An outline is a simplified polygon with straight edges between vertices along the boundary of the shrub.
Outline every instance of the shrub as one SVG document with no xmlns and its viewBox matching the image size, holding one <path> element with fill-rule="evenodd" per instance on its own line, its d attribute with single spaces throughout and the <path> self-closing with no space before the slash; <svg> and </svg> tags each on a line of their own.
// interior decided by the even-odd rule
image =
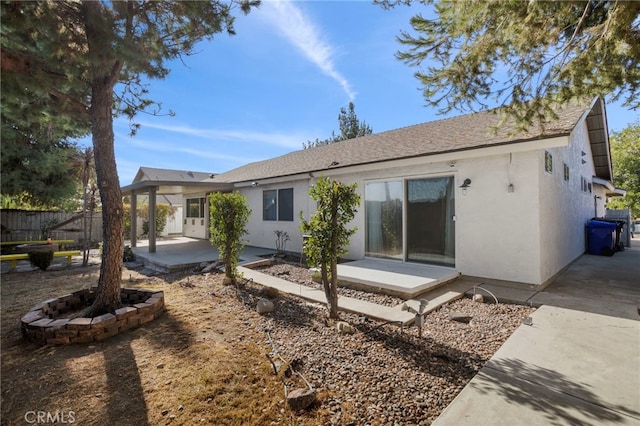
<svg viewBox="0 0 640 426">
<path fill-rule="evenodd" d="M 354 218 L 361 199 L 356 191 L 357 184 L 347 185 L 329 178 L 321 177 L 309 191 L 310 197 L 317 202 L 317 210 L 311 216 L 309 221 L 305 220 L 301 211 L 300 214 L 301 223 L 300 230 L 309 236 L 304 245 L 304 252 L 310 264 L 320 268 L 320 275 L 327 299 L 330 318 L 338 318 L 337 269 L 337 264 L 340 256 L 347 253 L 346 247 L 349 243 L 349 239 L 356 231 L 355 227 L 350 229 L 346 227 Z"/>
<path fill-rule="evenodd" d="M 35 252 L 29 252 L 28 254 L 30 263 L 33 267 L 37 267 L 43 271 L 45 271 L 51 264 L 53 260 L 54 255 L 54 251 L 39 251 Z"/>
<path fill-rule="evenodd" d="M 123 256 L 123 262 L 130 262 L 135 261 L 135 255 L 132 250 L 130 246 L 129 247 L 128 245 L 124 247 Z"/>
<path fill-rule="evenodd" d="M 235 283 L 237 274 L 237 266 L 240 253 L 244 245 L 242 238 L 247 232 L 246 225 L 251 211 L 247 204 L 247 199 L 238 192 L 231 193 L 212 193 L 210 196 L 210 227 L 211 243 L 218 247 L 219 255 L 225 264 L 225 277 Z"/>
</svg>

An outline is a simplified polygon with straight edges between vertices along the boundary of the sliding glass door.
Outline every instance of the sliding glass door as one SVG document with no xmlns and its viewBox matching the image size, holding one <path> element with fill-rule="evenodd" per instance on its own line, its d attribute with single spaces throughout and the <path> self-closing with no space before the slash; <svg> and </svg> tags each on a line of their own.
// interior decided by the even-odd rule
<svg viewBox="0 0 640 426">
<path fill-rule="evenodd" d="M 365 233 L 365 256 L 403 259 L 403 181 L 390 181 L 388 182 L 380 182 L 365 184 L 365 210 L 366 214 Z"/>
<path fill-rule="evenodd" d="M 454 190 L 453 177 L 443 177 L 439 178 L 408 180 L 406 188 L 406 215 L 407 229 L 406 260 L 410 261 L 449 266 L 455 266 Z"/>
<path fill-rule="evenodd" d="M 418 179 L 368 183 L 365 187 L 365 255 L 369 257 L 378 257 L 449 266 L 455 266 L 454 187 L 454 177 L 440 177 L 441 178 Z"/>
</svg>

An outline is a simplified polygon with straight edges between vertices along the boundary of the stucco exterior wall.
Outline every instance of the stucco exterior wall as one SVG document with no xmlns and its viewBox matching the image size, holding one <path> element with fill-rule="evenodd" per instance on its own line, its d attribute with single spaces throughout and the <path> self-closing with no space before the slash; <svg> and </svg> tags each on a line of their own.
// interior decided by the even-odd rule
<svg viewBox="0 0 640 426">
<path fill-rule="evenodd" d="M 302 249 L 302 235 L 299 229 L 300 225 L 299 214 L 301 210 L 307 218 L 311 201 L 308 195 L 310 179 L 300 179 L 294 181 L 275 183 L 261 183 L 256 187 L 248 186 L 239 188 L 240 193 L 247 198 L 249 207 L 252 212 L 247 226 L 248 234 L 246 238 L 252 246 L 276 249 L 276 236 L 274 231 L 285 231 L 291 240 L 286 243 L 285 251 L 300 253 Z M 270 190 L 286 189 L 293 188 L 293 200 L 294 204 L 293 215 L 293 221 L 263 221 L 263 191 Z"/>
<path fill-rule="evenodd" d="M 458 175 L 459 185 L 466 178 L 470 178 L 472 182 L 471 187 L 465 191 L 458 189 L 456 200 L 457 219 L 456 230 L 458 243 L 456 269 L 464 275 L 528 283 L 537 283 L 539 279 L 538 264 L 540 259 L 539 244 L 539 222 L 538 183 L 536 169 L 538 163 L 535 151 L 517 153 L 507 153 L 490 157 L 467 160 L 461 163 Z"/>
<path fill-rule="evenodd" d="M 539 283 L 539 232 L 537 174 L 538 161 L 536 151 L 509 154 L 505 153 L 493 156 L 442 161 L 407 166 L 399 162 L 392 167 L 379 167 L 372 171 L 341 175 L 337 171 L 334 177 L 347 184 L 358 183 L 358 190 L 363 202 L 351 226 L 357 226 L 359 231 L 352 237 L 347 258 L 359 259 L 364 257 L 364 232 L 365 226 L 364 203 L 364 187 L 369 182 L 450 176 L 455 178 L 455 194 L 456 270 L 466 275 L 530 283 Z M 466 178 L 472 179 L 471 187 L 465 190 L 459 188 Z M 513 183 L 513 192 L 508 186 Z"/>
<path fill-rule="evenodd" d="M 568 146 L 547 149 L 553 157 L 553 172 L 549 173 L 545 171 L 545 157 L 544 150 L 538 153 L 538 177 L 540 184 L 539 202 L 540 206 L 540 282 L 544 283 L 585 252 L 585 225 L 589 219 L 595 216 L 594 196 L 598 195 L 592 181 L 594 170 L 586 123 L 582 122 L 578 125 L 570 136 Z M 564 163 L 569 167 L 569 181 L 564 180 Z M 591 187 L 591 191 L 583 189 L 583 179 Z M 605 201 L 603 196 L 599 201 Z"/>
<path fill-rule="evenodd" d="M 455 177 L 456 233 L 456 270 L 465 275 L 535 284 L 543 282 L 541 267 L 542 257 L 541 202 L 554 197 L 540 195 L 539 182 L 544 172 L 544 150 L 511 153 L 507 152 L 490 156 L 407 165 L 401 161 L 371 169 L 348 174 L 338 169 L 326 175 L 348 184 L 357 183 L 362 202 L 351 225 L 359 229 L 351 239 L 346 259 L 364 259 L 365 231 L 364 193 L 365 185 L 369 182 L 450 176 Z M 247 197 L 252 213 L 249 221 L 247 238 L 250 245 L 275 248 L 275 229 L 287 232 L 291 238 L 286 247 L 287 251 L 298 252 L 302 250 L 302 236 L 299 230 L 298 212 L 302 211 L 307 219 L 315 207 L 308 196 L 309 187 L 314 183 L 316 178 L 307 178 L 290 182 L 270 183 L 240 188 L 241 193 Z M 262 217 L 262 194 L 264 190 L 294 188 L 294 222 L 264 221 Z M 458 188 L 467 177 L 472 180 L 471 187 L 465 190 Z"/>
</svg>

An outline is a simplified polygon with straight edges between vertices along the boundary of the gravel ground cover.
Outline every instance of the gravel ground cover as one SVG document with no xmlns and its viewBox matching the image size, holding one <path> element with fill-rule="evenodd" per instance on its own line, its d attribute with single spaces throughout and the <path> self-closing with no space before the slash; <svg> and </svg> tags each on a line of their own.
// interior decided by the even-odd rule
<svg viewBox="0 0 640 426">
<path fill-rule="evenodd" d="M 355 326 L 356 332 L 352 334 L 340 334 L 334 325 L 326 319 L 326 307 L 292 299 L 282 295 L 275 300 L 276 311 L 263 318 L 258 327 L 270 336 L 273 346 L 283 358 L 293 363 L 316 388 L 327 390 L 321 405 L 330 411 L 330 424 L 355 425 L 428 425 L 438 416 L 521 323 L 523 318 L 532 312 L 533 308 L 517 305 L 480 303 L 467 299 L 455 301 L 426 316 L 422 337 L 418 337 L 418 329 L 413 327 L 403 329 L 395 325 L 386 325 L 351 314 L 341 313 L 341 319 Z M 261 269 L 265 272 L 308 285 L 318 285 L 311 282 L 309 270 L 288 264 L 279 264 Z M 343 289 L 341 294 L 378 301 L 381 296 Z M 383 297 L 387 303 L 398 304 L 400 299 Z M 454 317 L 467 317 L 465 322 L 453 321 Z M 306 424 L 302 416 L 300 424 Z"/>
<path fill-rule="evenodd" d="M 308 269 L 300 266 L 295 262 L 278 262 L 270 266 L 262 266 L 254 269 L 258 271 L 268 274 L 293 282 L 312 288 L 322 290 L 322 286 L 320 283 L 313 281 L 312 277 L 313 273 Z M 339 296 L 351 297 L 386 306 L 395 306 L 405 301 L 401 298 L 380 294 L 356 290 L 344 287 L 339 287 L 338 292 Z"/>
</svg>

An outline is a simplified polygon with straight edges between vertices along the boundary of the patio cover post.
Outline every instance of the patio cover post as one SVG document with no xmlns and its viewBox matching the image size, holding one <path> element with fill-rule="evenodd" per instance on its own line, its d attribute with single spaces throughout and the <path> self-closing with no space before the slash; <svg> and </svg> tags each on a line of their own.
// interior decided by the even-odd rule
<svg viewBox="0 0 640 426">
<path fill-rule="evenodd" d="M 149 230 L 149 246 L 148 253 L 156 253 L 156 196 L 157 187 L 149 187 L 149 212 L 148 216 Z"/>
<path fill-rule="evenodd" d="M 136 209 L 137 205 L 137 194 L 132 190 L 130 201 L 130 243 L 132 248 L 137 246 L 137 219 L 136 221 L 137 213 Z"/>
</svg>

